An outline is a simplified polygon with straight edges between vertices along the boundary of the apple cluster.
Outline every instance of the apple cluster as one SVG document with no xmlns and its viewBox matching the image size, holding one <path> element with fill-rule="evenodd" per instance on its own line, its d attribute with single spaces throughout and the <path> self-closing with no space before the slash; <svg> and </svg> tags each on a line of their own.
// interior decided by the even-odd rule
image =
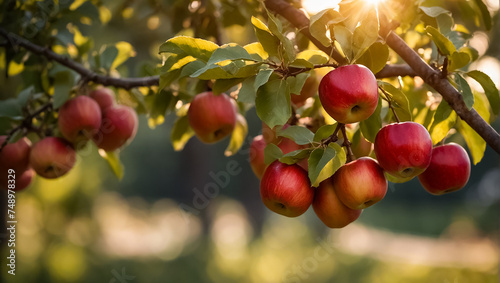
<svg viewBox="0 0 500 283">
<path fill-rule="evenodd" d="M 53 179 L 63 176 L 72 169 L 76 161 L 76 151 L 84 146 L 90 139 L 100 148 L 106 151 L 114 151 L 124 146 L 134 138 L 138 127 L 138 120 L 136 112 L 130 107 L 116 104 L 113 90 L 106 88 L 98 88 L 90 93 L 89 96 L 81 95 L 69 100 L 62 105 L 58 113 L 58 127 L 61 137 L 50 136 L 44 137 L 32 145 L 29 139 L 24 137 L 16 142 L 5 145 L 0 154 L 1 187 L 8 188 L 8 169 L 14 169 L 16 178 L 15 183 L 16 190 L 22 190 L 30 184 L 35 174 L 48 179 Z M 4 143 L 8 136 L 0 136 L 0 144 Z"/>
<path fill-rule="evenodd" d="M 383 126 L 376 135 L 374 146 L 375 159 L 370 157 L 362 157 L 347 163 L 339 168 L 334 175 L 320 183 L 317 188 L 312 187 L 308 176 L 307 157 L 295 164 L 285 164 L 277 160 L 267 166 L 264 160 L 264 150 L 269 143 L 275 143 L 285 153 L 303 148 L 287 138 L 276 137 L 275 130 L 263 125 L 263 135 L 254 137 L 250 150 L 250 163 L 253 171 L 260 180 L 260 193 L 264 205 L 272 211 L 288 217 L 296 217 L 304 213 L 311 205 L 321 221 L 330 228 L 342 228 L 354 221 L 359 217 L 363 209 L 370 207 L 384 198 L 387 192 L 388 180 L 399 183 L 408 181 L 417 176 L 425 189 L 432 194 L 438 195 L 458 190 L 464 187 L 470 177 L 470 161 L 467 153 L 460 145 L 453 143 L 433 147 L 431 138 L 426 128 L 415 122 L 399 122 Z M 319 99 L 326 112 L 341 125 L 359 122 L 368 118 L 374 113 L 379 98 L 376 78 L 368 68 L 358 65 L 349 65 L 337 68 L 326 75 L 319 84 Z M 358 152 L 366 154 L 366 149 L 358 148 Z M 365 141 L 358 144 L 366 148 L 366 144 L 371 145 Z"/>
</svg>

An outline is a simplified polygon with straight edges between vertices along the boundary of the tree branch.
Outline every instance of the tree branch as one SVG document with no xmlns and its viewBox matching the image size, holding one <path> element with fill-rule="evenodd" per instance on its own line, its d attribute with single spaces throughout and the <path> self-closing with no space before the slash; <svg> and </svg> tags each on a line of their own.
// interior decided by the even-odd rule
<svg viewBox="0 0 500 283">
<path fill-rule="evenodd" d="M 500 135 L 479 115 L 475 109 L 469 110 L 466 105 L 461 94 L 452 86 L 446 78 L 443 78 L 440 72 L 433 69 L 412 49 L 407 45 L 405 41 L 392 31 L 387 36 L 386 41 L 389 47 L 399 54 L 403 60 L 407 62 L 422 79 L 429 85 L 442 95 L 443 98 L 458 115 L 463 120 L 477 132 L 496 152 L 500 154 Z"/>
<path fill-rule="evenodd" d="M 347 63 L 346 59 L 337 51 L 330 46 L 326 47 L 310 34 L 309 27 L 310 21 L 304 13 L 290 5 L 290 4 L 283 0 L 266 0 L 265 3 L 266 7 L 270 10 L 281 15 L 293 25 L 308 38 L 316 46 L 321 50 L 328 54 L 337 62 L 342 65 Z M 401 76 L 415 76 L 416 74 L 410 66 L 406 65 L 387 65 L 375 75 L 378 78 L 383 78 Z"/>
<path fill-rule="evenodd" d="M 37 45 L 15 34 L 7 32 L 4 28 L 0 28 L 0 35 L 7 39 L 13 46 L 20 46 L 36 54 L 44 56 L 48 59 L 59 63 L 73 70 L 82 76 L 83 79 L 97 83 L 106 86 L 113 86 L 126 89 L 130 89 L 135 87 L 159 85 L 159 76 L 153 76 L 138 78 L 117 78 L 98 74 L 86 68 L 82 65 L 74 61 L 67 57 L 57 54 L 48 48 Z"/>
</svg>

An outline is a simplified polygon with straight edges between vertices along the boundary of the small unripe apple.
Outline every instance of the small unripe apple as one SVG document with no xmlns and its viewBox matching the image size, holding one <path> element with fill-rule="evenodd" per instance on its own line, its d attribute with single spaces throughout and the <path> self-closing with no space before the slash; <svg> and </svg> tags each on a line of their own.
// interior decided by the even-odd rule
<svg viewBox="0 0 500 283">
<path fill-rule="evenodd" d="M 71 144 L 69 144 L 65 139 L 54 137 L 47 137 L 34 144 L 31 151 L 30 158 L 30 164 L 37 174 L 45 178 L 51 179 L 60 177 L 64 175 L 73 168 L 76 161 L 76 154 Z"/>
<path fill-rule="evenodd" d="M 331 71 L 326 75 L 322 79 L 319 86 L 319 96 L 322 106 L 329 115 L 338 122 L 346 124 L 357 122 L 364 120 L 371 116 L 377 107 L 379 95 L 377 82 L 375 77 L 369 69 L 361 65 L 345 65 L 337 68 Z"/>
<path fill-rule="evenodd" d="M 388 173 L 400 179 L 408 180 L 424 172 L 430 164 L 432 152 L 432 143 L 431 138 L 426 128 L 419 124 L 414 122 L 405 122 L 401 123 L 395 123 L 384 126 L 376 135 L 374 146 L 374 152 L 381 167 Z"/>
<path fill-rule="evenodd" d="M 92 91 L 89 95 L 89 97 L 93 99 L 97 102 L 99 106 L 102 111 L 114 105 L 116 101 L 115 100 L 114 92 L 110 89 L 108 88 L 102 87 Z"/>
<path fill-rule="evenodd" d="M 29 157 L 31 149 L 31 143 L 25 136 L 14 143 L 6 144 L 4 148 L 0 152 L 0 170 L 5 171 L 9 169 L 13 169 L 17 172 L 22 172 L 26 170 L 29 166 Z M 8 136 L 0 136 L 0 146 L 4 143 L 7 137 Z"/>
<path fill-rule="evenodd" d="M 352 209 L 364 209 L 378 202 L 383 199 L 387 191 L 388 184 L 383 171 L 377 162 L 377 161 L 369 157 L 363 157 L 348 163 L 339 168 L 332 177 L 333 186 L 339 199 L 347 206 Z"/>
<path fill-rule="evenodd" d="M 34 169 L 29 168 L 23 172 L 21 171 L 9 174 L 8 171 L 2 171 L 0 174 L 0 188 L 5 189 L 10 189 L 16 191 L 20 191 L 26 189 L 30 185 L 35 174 Z M 14 177 L 9 178 L 9 175 L 14 176 Z"/>
<path fill-rule="evenodd" d="M 418 176 L 420 182 L 425 189 L 430 193 L 436 195 L 440 195 L 462 189 L 467 183 L 469 179 L 471 170 L 470 158 L 464 148 L 457 144 L 453 143 L 447 144 L 435 147 L 432 151 L 432 157 L 429 167 L 423 173 Z"/>
<path fill-rule="evenodd" d="M 331 178 L 329 178 L 320 183 L 320 184 L 316 189 L 314 199 L 312 206 L 316 214 L 325 225 L 331 228 L 343 228 L 357 219 L 363 210 L 349 208 L 339 199 L 335 191 L 333 182 Z"/>
<path fill-rule="evenodd" d="M 98 147 L 107 151 L 113 151 L 120 148 L 129 142 L 131 142 L 135 136 L 138 128 L 138 118 L 136 112 L 130 107 L 123 105 L 115 105 L 104 110 L 102 117 L 102 123 L 97 134 L 93 136 L 93 140 Z"/>
<path fill-rule="evenodd" d="M 266 207 L 272 211 L 285 216 L 292 217 L 296 217 L 304 213 L 308 209 L 312 202 L 314 197 L 314 191 L 310 184 L 307 172 L 296 164 L 290 165 L 285 164 L 278 161 L 274 161 L 266 169 L 260 185 L 261 198 Z"/>
<path fill-rule="evenodd" d="M 319 83 L 319 81 L 315 72 L 313 72 L 306 80 L 302 89 L 301 90 L 299 95 L 293 94 L 291 94 L 291 102 L 297 106 L 301 107 L 308 98 L 313 97 L 316 93 L 318 89 Z"/>
<path fill-rule="evenodd" d="M 215 95 L 211 92 L 204 92 L 195 96 L 190 105 L 188 112 L 189 123 L 198 138 L 205 143 L 214 143 L 219 141 L 230 135 L 234 129 L 236 121 L 236 110 L 231 101 L 231 98 L 225 94 Z"/>
<path fill-rule="evenodd" d="M 249 159 L 252 170 L 256 176 L 261 180 L 266 168 L 267 167 L 264 161 L 264 150 L 267 145 L 262 135 L 255 136 L 250 146 L 250 154 Z"/>
<path fill-rule="evenodd" d="M 64 105 L 59 109 L 58 128 L 65 139 L 73 143 L 77 143 L 88 140 L 95 134 L 96 134 L 101 124 L 101 110 L 98 104 L 92 99 L 86 96 L 79 96 L 64 103 Z"/>
</svg>

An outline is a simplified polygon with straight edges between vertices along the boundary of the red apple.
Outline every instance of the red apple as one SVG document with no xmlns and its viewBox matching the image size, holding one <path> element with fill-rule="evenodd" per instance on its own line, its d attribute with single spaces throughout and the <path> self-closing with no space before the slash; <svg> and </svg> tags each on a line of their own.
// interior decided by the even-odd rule
<svg viewBox="0 0 500 283">
<path fill-rule="evenodd" d="M 338 122 L 343 124 L 358 122 L 366 119 L 372 115 L 376 108 L 378 103 L 378 87 L 376 79 L 372 72 L 367 68 L 361 65 L 345 65 L 337 68 L 331 71 L 326 75 L 322 79 L 319 86 L 319 97 L 322 105 L 327 113 Z"/>
<path fill-rule="evenodd" d="M 66 174 L 70 170 L 72 169 L 76 161 L 76 153 L 72 146 L 65 139 L 54 137 L 46 137 L 35 144 L 32 148 L 30 158 L 30 164 L 37 174 L 45 178 L 51 179 L 60 177 Z"/>
<path fill-rule="evenodd" d="M 398 178 L 408 180 L 424 172 L 429 165 L 431 160 L 432 148 L 432 143 L 431 138 L 426 128 L 419 124 L 414 122 L 405 122 L 401 123 L 395 123 L 384 126 L 377 134 L 375 139 L 374 148 L 375 154 L 380 165 L 386 172 Z"/>
<path fill-rule="evenodd" d="M 23 190 L 30 185 L 35 174 L 34 169 L 29 168 L 23 172 L 17 172 L 10 174 L 6 171 L 1 172 L 0 177 L 0 188 L 6 189 L 10 189 L 15 191 L 19 191 Z M 12 176 L 9 179 L 9 175 Z"/>
<path fill-rule="evenodd" d="M 235 126 L 236 120 L 236 110 L 231 101 L 231 98 L 225 94 L 215 95 L 211 92 L 205 92 L 195 96 L 191 103 L 188 112 L 189 123 L 198 138 L 205 143 L 214 143 L 221 140 L 231 134 Z"/>
<path fill-rule="evenodd" d="M 308 209 L 312 202 L 314 197 L 314 191 L 310 184 L 307 172 L 296 164 L 290 165 L 285 164 L 278 161 L 274 161 L 266 169 L 260 185 L 261 198 L 266 207 L 272 211 L 285 216 L 292 217 L 296 217 L 304 213 Z"/>
<path fill-rule="evenodd" d="M 256 176 L 261 180 L 266 168 L 267 167 L 264 161 L 264 150 L 267 145 L 262 135 L 257 135 L 253 140 L 250 146 L 250 155 L 249 159 L 252 170 Z"/>
<path fill-rule="evenodd" d="M 109 107 L 113 106 L 115 103 L 115 98 L 114 93 L 111 89 L 102 87 L 92 91 L 92 92 L 88 95 L 97 102 L 99 106 L 102 111 Z"/>
<path fill-rule="evenodd" d="M 67 101 L 59 110 L 58 128 L 65 139 L 73 143 L 77 143 L 88 140 L 95 134 L 96 134 L 101 124 L 101 110 L 98 104 L 92 99 L 86 96 L 79 96 Z"/>
<path fill-rule="evenodd" d="M 363 210 L 352 209 L 343 204 L 337 195 L 334 188 L 334 184 L 331 178 L 329 178 L 320 183 L 320 184 L 316 189 L 314 199 L 312 206 L 316 214 L 325 225 L 331 228 L 341 228 L 346 226 L 357 219 Z"/>
<path fill-rule="evenodd" d="M 352 209 L 364 209 L 378 202 L 383 199 L 387 191 L 388 184 L 383 171 L 377 162 L 377 161 L 369 157 L 363 157 L 346 164 L 338 169 L 332 177 L 333 186 L 339 199 L 347 206 Z"/>
<path fill-rule="evenodd" d="M 113 151 L 120 148 L 135 137 L 138 127 L 138 118 L 136 112 L 130 107 L 122 105 L 115 105 L 104 110 L 102 117 L 102 123 L 97 134 L 93 136 L 93 140 L 98 147 L 107 151 Z"/>
<path fill-rule="evenodd" d="M 373 148 L 373 144 L 365 139 L 363 136 L 360 136 L 360 137 L 359 141 L 351 146 L 353 154 L 357 157 L 369 156 Z"/>
<path fill-rule="evenodd" d="M 291 94 L 291 102 L 297 106 L 301 107 L 308 98 L 313 97 L 316 93 L 318 89 L 319 82 L 317 76 L 315 72 L 313 72 L 306 80 L 302 89 L 299 95 L 293 94 Z"/>
<path fill-rule="evenodd" d="M 432 157 L 429 167 L 421 174 L 418 177 L 423 187 L 430 193 L 436 195 L 440 195 L 458 190 L 464 187 L 467 183 L 470 176 L 471 166 L 469 157 L 464 148 L 457 144 L 453 143 L 448 144 L 435 147 L 432 151 Z"/>
<path fill-rule="evenodd" d="M 31 143 L 25 136 L 14 143 L 7 143 L 0 153 L 0 170 L 5 171 L 12 168 L 16 172 L 22 172 L 26 170 L 29 166 L 29 158 L 31 147 Z M 8 136 L 0 136 L 0 146 L 4 143 L 7 137 Z"/>
<path fill-rule="evenodd" d="M 265 122 L 262 122 L 262 133 L 263 137 L 267 144 L 272 143 L 278 145 L 281 141 L 283 137 L 279 136 L 278 137 L 276 133 L 277 129 L 281 127 L 281 131 L 289 127 L 291 125 L 287 124 L 286 124 L 282 126 L 276 126 L 271 129 Z"/>
</svg>

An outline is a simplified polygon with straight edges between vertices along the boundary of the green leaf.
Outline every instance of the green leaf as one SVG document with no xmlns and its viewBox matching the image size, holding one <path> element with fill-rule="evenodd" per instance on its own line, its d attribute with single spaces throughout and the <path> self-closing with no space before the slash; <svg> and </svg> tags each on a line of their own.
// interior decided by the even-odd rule
<svg viewBox="0 0 500 283">
<path fill-rule="evenodd" d="M 12 98 L 11 99 L 1 100 L 0 107 L 0 117 L 6 117 L 16 119 L 22 119 L 22 111 L 21 107 L 16 99 Z"/>
<path fill-rule="evenodd" d="M 220 94 L 226 91 L 242 82 L 245 79 L 243 78 L 236 78 L 232 79 L 222 79 L 216 80 L 212 88 L 214 94 Z"/>
<path fill-rule="evenodd" d="M 108 152 L 101 149 L 100 151 L 99 149 L 99 153 L 103 159 L 105 159 L 115 175 L 121 181 L 124 175 L 124 167 L 120 160 L 118 151 Z"/>
<path fill-rule="evenodd" d="M 397 114 L 400 121 L 412 121 L 412 116 L 410 110 L 409 102 L 407 96 L 399 89 L 395 87 L 391 84 L 383 81 L 378 81 L 379 86 L 381 86 L 384 90 L 390 94 L 389 98 Z"/>
<path fill-rule="evenodd" d="M 271 128 L 277 125 L 284 125 L 291 116 L 291 100 L 289 87 L 286 80 L 276 79 L 276 78 L 268 81 L 268 82 L 258 89 L 256 101 L 255 100 L 257 114 L 261 120 L 267 124 Z"/>
<path fill-rule="evenodd" d="M 247 65 L 241 61 L 234 61 L 229 64 L 222 67 L 215 65 L 211 65 L 211 69 L 201 71 L 199 70 L 192 74 L 191 73 L 191 77 L 197 77 L 202 80 L 219 79 L 245 78 L 255 75 L 259 72 L 262 63 L 251 64 Z"/>
<path fill-rule="evenodd" d="M 373 9 L 368 12 L 365 17 L 357 27 L 354 31 L 352 39 L 353 49 L 353 53 L 354 57 L 351 60 L 355 61 L 360 57 L 361 57 L 368 48 L 377 41 L 379 28 L 378 21 L 377 11 Z"/>
<path fill-rule="evenodd" d="M 149 103 L 148 105 L 150 110 L 149 113 L 149 117 L 148 124 L 151 129 L 153 129 L 157 126 L 163 124 L 164 118 L 169 112 L 173 108 L 174 108 L 177 101 L 177 97 L 173 95 L 172 91 L 166 91 L 162 89 L 156 94 L 147 97 Z"/>
<path fill-rule="evenodd" d="M 243 82 L 238 94 L 238 101 L 248 103 L 254 103 L 256 98 L 257 90 L 268 81 L 273 72 L 273 69 L 261 69 L 257 75 L 246 79 Z"/>
<path fill-rule="evenodd" d="M 264 150 L 264 161 L 266 165 L 268 165 L 275 161 L 283 156 L 283 154 L 281 150 L 277 145 L 271 143 L 269 144 L 268 144 Z"/>
<path fill-rule="evenodd" d="M 135 56 L 135 52 L 133 47 L 130 43 L 123 41 L 121 41 L 117 43 L 116 42 L 115 46 L 118 52 L 118 53 L 111 66 L 111 69 L 115 69 L 131 57 Z"/>
<path fill-rule="evenodd" d="M 457 85 L 457 89 L 462 96 L 466 105 L 469 110 L 473 108 L 474 102 L 474 96 L 470 87 L 466 80 L 459 74 L 457 72 L 455 75 L 455 82 Z"/>
<path fill-rule="evenodd" d="M 159 47 L 159 53 L 171 53 L 181 55 L 182 57 L 189 56 L 199 59 L 205 62 L 207 62 L 211 56 L 214 51 L 220 46 L 210 41 L 202 39 L 189 37 L 185 36 L 178 36 L 168 40 Z"/>
<path fill-rule="evenodd" d="M 295 52 L 293 44 L 290 39 L 283 34 L 283 30 L 282 25 L 280 20 L 279 20 L 272 14 L 267 11 L 268 21 L 268 27 L 271 32 L 279 39 L 281 43 L 281 47 L 280 49 L 285 52 L 280 52 L 283 56 L 283 60 L 285 64 L 287 64 L 295 60 Z"/>
<path fill-rule="evenodd" d="M 314 138 L 314 133 L 313 133 L 308 129 L 304 127 L 293 125 L 295 126 L 290 126 L 285 129 L 282 129 L 277 132 L 277 135 L 280 136 L 286 137 L 292 139 L 296 144 L 300 145 L 304 145 L 312 143 Z"/>
<path fill-rule="evenodd" d="M 32 97 L 34 95 L 35 91 L 34 87 L 35 86 L 31 85 L 30 86 L 21 91 L 17 96 L 17 101 L 19 105 L 19 106 L 24 107 Z"/>
<path fill-rule="evenodd" d="M 180 77 L 181 72 L 182 71 L 178 69 L 169 72 L 160 74 L 159 79 L 159 89 L 163 89 L 168 86 Z"/>
<path fill-rule="evenodd" d="M 69 98 L 73 87 L 76 83 L 76 74 L 72 71 L 68 70 L 59 72 L 54 75 L 54 84 L 53 105 L 54 109 L 57 109 L 63 105 Z"/>
<path fill-rule="evenodd" d="M 327 138 L 332 135 L 336 128 L 338 124 L 336 122 L 335 124 L 325 125 L 321 126 L 316 132 L 313 139 L 314 142 L 321 142 L 322 140 Z"/>
<path fill-rule="evenodd" d="M 435 43 L 441 54 L 448 56 L 456 52 L 456 49 L 452 42 L 438 31 L 437 29 L 431 26 L 426 26 L 425 30 L 430 36 L 433 42 Z"/>
<path fill-rule="evenodd" d="M 367 119 L 363 121 L 360 122 L 360 128 L 363 135 L 367 140 L 373 143 L 374 143 L 376 135 L 381 128 L 382 127 L 381 108 L 382 102 L 380 98 L 376 109 L 372 115 Z"/>
<path fill-rule="evenodd" d="M 329 25 L 333 25 L 341 22 L 345 19 L 339 12 L 332 9 L 325 9 L 310 17 L 309 30 L 312 36 L 317 39 L 320 43 L 326 47 L 331 46 L 331 39 L 327 35 L 327 30 L 329 29 Z"/>
<path fill-rule="evenodd" d="M 465 46 L 461 48 L 460 47 L 459 52 L 463 53 L 467 53 L 469 56 L 471 60 L 472 61 L 476 61 L 479 56 L 479 54 L 477 50 L 471 47 Z"/>
<path fill-rule="evenodd" d="M 251 43 L 244 46 L 244 48 L 250 55 L 253 58 L 258 61 L 266 60 L 269 56 L 269 55 L 264 49 L 261 43 L 259 42 L 253 42 L 255 43 Z"/>
<path fill-rule="evenodd" d="M 451 33 L 454 25 L 454 21 L 451 15 L 452 14 L 447 14 L 443 13 L 436 17 L 436 21 L 438 26 L 439 31 L 444 35 L 447 35 Z"/>
<path fill-rule="evenodd" d="M 478 70 L 473 70 L 465 74 L 477 81 L 481 85 L 488 100 L 490 104 L 492 111 L 495 115 L 498 115 L 500 110 L 500 99 L 499 92 L 495 84 L 490 77 L 486 74 Z"/>
<path fill-rule="evenodd" d="M 332 176 L 341 166 L 345 164 L 346 160 L 346 155 L 344 151 L 341 146 L 335 143 L 331 143 L 325 148 L 319 148 L 314 150 L 310 155 L 308 159 L 308 172 L 309 178 L 313 187 L 317 187 L 322 181 Z"/>
<path fill-rule="evenodd" d="M 442 14 L 451 14 L 451 12 L 441 7 L 437 6 L 430 7 L 420 6 L 419 9 L 427 15 L 431 17 L 435 18 Z"/>
<path fill-rule="evenodd" d="M 11 135 L 8 141 L 8 143 L 14 143 L 18 141 L 25 136 L 25 135 L 24 131 L 20 130 L 18 130 L 14 132 L 12 136 Z"/>
<path fill-rule="evenodd" d="M 219 48 L 214 51 L 211 56 L 206 65 L 215 64 L 227 60 L 247 60 L 254 61 L 253 57 L 242 47 L 233 43 L 223 45 Z"/>
<path fill-rule="evenodd" d="M 186 115 L 184 116 L 178 117 L 174 124 L 174 125 L 171 132 L 171 140 L 173 147 L 175 151 L 181 151 L 192 136 L 194 136 L 194 132 L 190 126 L 189 123 L 188 116 Z"/>
<path fill-rule="evenodd" d="M 452 127 L 455 125 L 457 117 L 456 113 L 449 105 L 445 100 L 442 100 L 434 114 L 433 120 L 429 127 L 429 131 L 433 144 L 437 144 L 446 137 Z"/>
<path fill-rule="evenodd" d="M 314 71 L 310 71 L 311 72 L 306 72 L 299 74 L 298 75 L 289 77 L 286 79 L 287 83 L 290 87 L 290 93 L 296 94 L 300 94 L 301 91 L 305 83 L 305 82 L 311 73 L 312 72 L 312 75 L 315 75 Z"/>
<path fill-rule="evenodd" d="M 389 49 L 387 45 L 380 42 L 376 42 L 372 44 L 360 58 L 356 60 L 356 64 L 361 64 L 367 67 L 375 74 L 382 70 L 387 63 L 389 56 Z"/>
<path fill-rule="evenodd" d="M 302 149 L 293 151 L 288 153 L 284 155 L 279 160 L 280 162 L 291 165 L 296 163 L 308 157 L 312 151 L 314 149 L 308 148 L 306 149 Z"/>
<path fill-rule="evenodd" d="M 469 64 L 471 58 L 470 57 L 468 53 L 462 52 L 454 52 L 449 58 L 448 70 L 451 72 L 460 68 L 464 67 Z"/>
<path fill-rule="evenodd" d="M 279 58 L 280 40 L 276 36 L 272 34 L 268 27 L 261 21 L 259 19 L 252 16 L 251 21 L 254 27 L 255 33 L 257 38 L 261 44 L 263 48 L 269 55 L 274 57 Z"/>
<path fill-rule="evenodd" d="M 240 114 L 237 114 L 237 118 L 235 127 L 231 135 L 230 143 L 224 152 L 225 156 L 231 156 L 238 152 L 240 148 L 241 148 L 245 141 L 245 139 L 248 133 L 248 125 L 246 120 L 244 116 Z"/>
<path fill-rule="evenodd" d="M 482 137 L 464 121 L 460 120 L 459 124 L 460 126 L 458 129 L 464 138 L 471 153 L 474 166 L 481 161 L 484 155 L 484 152 L 486 148 L 486 143 Z M 485 121 L 489 121 L 490 115 L 487 105 L 486 98 L 481 94 L 475 93 L 475 99 L 476 103 L 475 103 L 474 107 L 478 113 Z"/>
<path fill-rule="evenodd" d="M 345 27 L 344 26 L 336 25 L 333 30 L 334 30 L 335 40 L 339 43 L 343 53 L 350 60 L 354 59 L 353 40 L 353 35 L 351 31 Z"/>
<path fill-rule="evenodd" d="M 329 59 L 328 55 L 322 51 L 318 50 L 310 50 L 308 49 L 297 54 L 296 59 L 303 59 L 314 65 L 318 65 L 328 63 Z"/>
<path fill-rule="evenodd" d="M 106 70 L 110 70 L 113 64 L 113 63 L 117 57 L 119 52 L 117 47 L 113 46 L 107 46 L 100 55 L 100 57 L 101 67 L 105 69 Z"/>
<path fill-rule="evenodd" d="M 487 7 L 483 2 L 482 0 L 474 0 L 475 3 L 479 9 L 481 14 L 481 17 L 484 23 L 486 30 L 490 30 L 492 26 L 492 21 L 491 16 Z"/>
</svg>

